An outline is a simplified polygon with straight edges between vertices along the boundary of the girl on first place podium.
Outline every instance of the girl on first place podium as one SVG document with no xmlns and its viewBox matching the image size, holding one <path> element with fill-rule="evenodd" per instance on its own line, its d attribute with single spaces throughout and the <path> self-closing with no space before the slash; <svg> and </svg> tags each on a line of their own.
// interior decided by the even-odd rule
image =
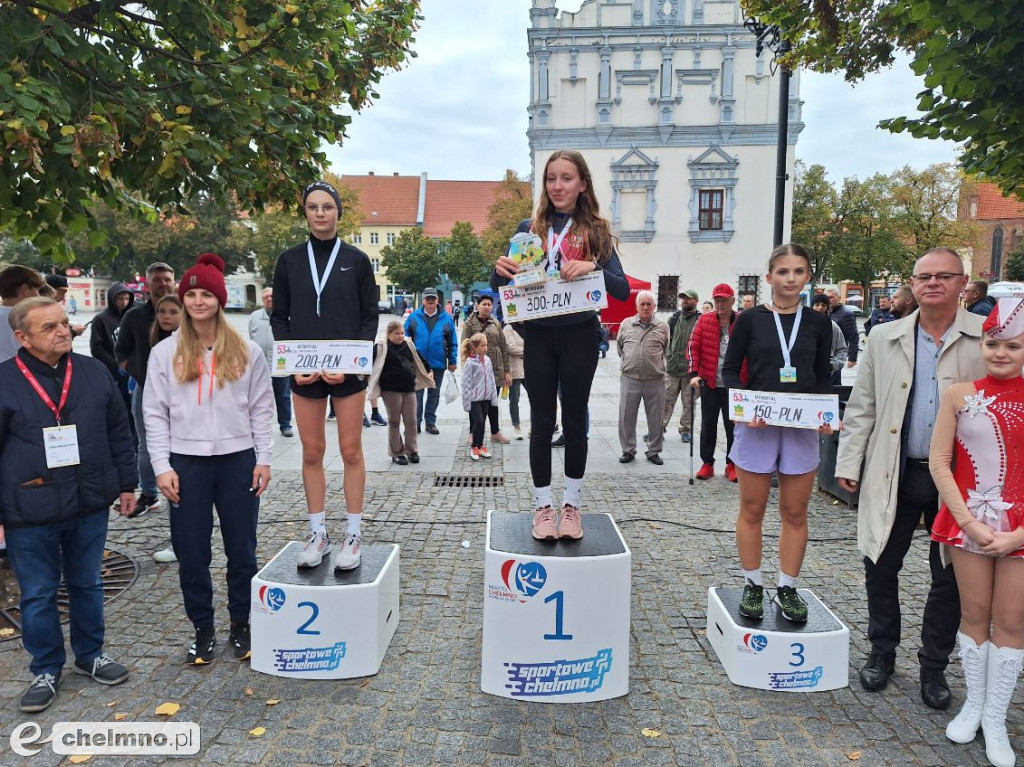
<svg viewBox="0 0 1024 767">
<path fill-rule="evenodd" d="M 581 497 L 587 458 L 586 414 L 591 388 L 598 363 L 599 319 L 594 310 L 524 321 L 524 369 L 529 388 L 531 410 L 530 465 L 533 482 L 534 519 L 531 533 L 536 539 L 582 538 Z M 521 222 L 518 232 L 532 231 L 544 241 L 545 271 L 556 271 L 560 279 L 571 280 L 595 271 L 603 271 L 607 294 L 623 302 L 629 299 L 630 290 L 615 248 L 615 240 L 609 222 L 601 216 L 588 165 L 579 151 L 563 150 L 552 153 L 545 165 L 541 193 L 533 219 Z M 551 452 L 559 391 L 561 395 L 563 433 L 565 437 L 565 485 L 561 518 L 557 526 L 551 491 Z M 519 269 L 508 255 L 498 258 L 491 279 L 491 288 L 497 292 Z"/>
<path fill-rule="evenodd" d="M 929 466 L 943 504 L 932 526 L 931 538 L 948 546 L 960 594 L 961 620 L 958 638 L 968 696 L 962 709 L 946 728 L 947 738 L 960 744 L 973 741 L 980 726 L 984 733 L 987 758 L 996 767 L 1012 767 L 1017 760 L 1008 739 L 1005 718 L 1024 660 L 1024 508 L 1024 381 L 1020 375 L 1024 361 L 1024 300 L 1001 297 L 983 327 L 982 353 L 987 375 L 979 381 L 952 384 L 943 394 L 932 437 Z"/>
<path fill-rule="evenodd" d="M 741 503 L 736 526 L 737 546 L 745 583 L 739 607 L 740 615 L 757 621 L 763 618 L 762 545 L 762 525 L 774 473 L 778 473 L 781 528 L 779 539 L 779 580 L 775 598 L 785 619 L 800 623 L 807 622 L 807 606 L 795 588 L 807 544 L 807 509 L 819 460 L 819 433 L 832 434 L 831 426 L 825 425 L 816 430 L 772 425 L 756 419 L 748 423 L 737 422 L 730 457 L 737 470 Z M 789 393 L 833 393 L 831 382 L 831 322 L 827 316 L 807 309 L 801 294 L 812 273 L 809 255 L 799 244 L 784 244 L 774 249 L 769 259 L 766 279 L 772 290 L 769 302 L 746 310 L 735 320 L 722 371 L 723 380 L 727 388 Z"/>
</svg>

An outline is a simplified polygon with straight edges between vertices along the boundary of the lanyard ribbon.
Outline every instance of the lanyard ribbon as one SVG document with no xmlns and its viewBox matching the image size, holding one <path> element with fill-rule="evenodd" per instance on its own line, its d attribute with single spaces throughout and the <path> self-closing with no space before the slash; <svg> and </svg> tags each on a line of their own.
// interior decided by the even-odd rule
<svg viewBox="0 0 1024 767">
<path fill-rule="evenodd" d="M 797 337 L 802 315 L 803 308 L 801 305 L 798 309 L 795 315 L 794 323 L 789 341 L 786 340 L 778 312 L 772 311 L 779 338 L 785 367 L 791 367 L 791 352 L 796 342 Z"/>
<path fill-rule="evenodd" d="M 54 413 L 57 425 L 60 426 L 61 419 L 60 414 L 67 400 L 72 374 L 72 363 L 69 355 L 68 359 L 59 404 L 54 406 L 53 401 L 21 359 L 15 355 L 16 363 L 20 371 L 49 409 Z"/>
<path fill-rule="evenodd" d="M 316 303 L 316 313 L 319 318 L 321 314 L 321 295 L 331 274 L 335 261 L 340 249 L 341 239 L 337 238 L 322 278 L 318 277 L 318 274 L 311 242 L 307 242 L 307 250 L 312 279 L 317 298 Z"/>
<path fill-rule="evenodd" d="M 548 268 L 560 269 L 560 251 L 562 243 L 570 228 L 573 222 L 570 216 L 566 221 L 561 231 L 556 238 L 553 228 L 549 227 L 547 243 L 548 247 Z"/>
</svg>

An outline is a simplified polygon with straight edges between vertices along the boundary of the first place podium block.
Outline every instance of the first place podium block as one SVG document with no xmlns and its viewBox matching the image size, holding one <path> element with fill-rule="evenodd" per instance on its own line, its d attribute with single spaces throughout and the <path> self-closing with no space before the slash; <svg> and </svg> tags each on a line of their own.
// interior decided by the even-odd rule
<svg viewBox="0 0 1024 767">
<path fill-rule="evenodd" d="M 399 622 L 399 548 L 396 544 L 362 546 L 360 567 L 347 571 L 335 571 L 329 554 L 317 568 L 299 568 L 296 560 L 304 545 L 293 541 L 287 545 L 252 579 L 251 592 L 252 669 L 275 676 L 311 679 L 338 679 L 370 676 L 377 673 Z"/>
<path fill-rule="evenodd" d="M 631 554 L 615 524 L 607 513 L 583 516 L 584 539 L 580 540 L 537 541 L 531 537 L 532 514 L 489 511 L 486 536 L 481 690 L 502 697 L 551 703 L 594 702 L 628 694 Z"/>
<path fill-rule="evenodd" d="M 798 589 L 799 593 L 808 605 L 808 621 L 802 624 L 792 623 L 783 618 L 777 604 L 768 601 L 768 587 L 765 596 L 764 618 L 759 622 L 739 616 L 738 608 L 743 589 L 712 588 L 708 592 L 708 606 L 706 635 L 731 681 L 737 685 L 761 689 L 794 692 L 823 691 L 847 687 L 849 675 L 849 629 L 808 589 Z"/>
</svg>

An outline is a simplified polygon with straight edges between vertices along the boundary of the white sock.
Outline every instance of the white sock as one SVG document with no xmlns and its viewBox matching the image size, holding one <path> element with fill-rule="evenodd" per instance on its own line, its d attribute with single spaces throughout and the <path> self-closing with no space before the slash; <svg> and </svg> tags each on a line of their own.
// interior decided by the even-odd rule
<svg viewBox="0 0 1024 767">
<path fill-rule="evenodd" d="M 552 494 L 550 485 L 543 487 L 534 487 L 533 493 L 534 505 L 534 509 L 541 509 L 552 505 Z"/>
<path fill-rule="evenodd" d="M 581 494 L 583 483 L 583 478 L 575 479 L 567 476 L 564 478 L 565 488 L 563 498 L 563 503 L 568 504 L 578 509 L 581 507 Z"/>
<path fill-rule="evenodd" d="M 778 587 L 795 587 L 796 581 L 796 576 L 791 576 L 784 573 L 780 569 L 778 580 Z"/>
<path fill-rule="evenodd" d="M 321 512 L 319 513 L 309 515 L 309 524 L 311 532 L 325 534 L 326 530 L 325 524 L 326 518 L 326 512 Z"/>
<path fill-rule="evenodd" d="M 347 534 L 352 535 L 361 535 L 361 513 L 359 514 L 347 514 Z"/>
<path fill-rule="evenodd" d="M 756 586 L 763 586 L 763 581 L 762 572 L 760 568 L 752 570 L 743 570 L 743 575 L 745 580 Z"/>
</svg>

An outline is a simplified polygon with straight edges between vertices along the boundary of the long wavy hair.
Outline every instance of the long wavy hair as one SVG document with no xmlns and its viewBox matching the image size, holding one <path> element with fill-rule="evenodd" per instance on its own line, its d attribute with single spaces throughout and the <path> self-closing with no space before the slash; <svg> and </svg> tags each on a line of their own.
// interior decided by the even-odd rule
<svg viewBox="0 0 1024 767">
<path fill-rule="evenodd" d="M 213 366 L 218 388 L 223 388 L 225 383 L 237 380 L 243 375 L 250 360 L 248 347 L 238 332 L 233 329 L 227 321 L 222 307 L 218 306 L 215 336 L 213 348 Z M 174 367 L 179 384 L 197 380 L 203 372 L 210 373 L 204 367 L 205 347 L 200 341 L 187 309 L 183 312 L 174 359 Z"/>
<path fill-rule="evenodd" d="M 531 229 L 542 238 L 546 234 L 555 210 L 547 194 L 546 180 L 549 167 L 556 160 L 563 159 L 573 163 L 585 187 L 578 197 L 575 208 L 572 212 L 573 231 L 582 235 L 584 242 L 584 258 L 602 265 L 609 260 L 618 243 L 618 238 L 613 234 L 609 221 L 600 215 L 600 206 L 597 199 L 590 170 L 582 154 L 574 150 L 557 150 L 549 157 L 544 167 L 540 194 Z"/>
</svg>

